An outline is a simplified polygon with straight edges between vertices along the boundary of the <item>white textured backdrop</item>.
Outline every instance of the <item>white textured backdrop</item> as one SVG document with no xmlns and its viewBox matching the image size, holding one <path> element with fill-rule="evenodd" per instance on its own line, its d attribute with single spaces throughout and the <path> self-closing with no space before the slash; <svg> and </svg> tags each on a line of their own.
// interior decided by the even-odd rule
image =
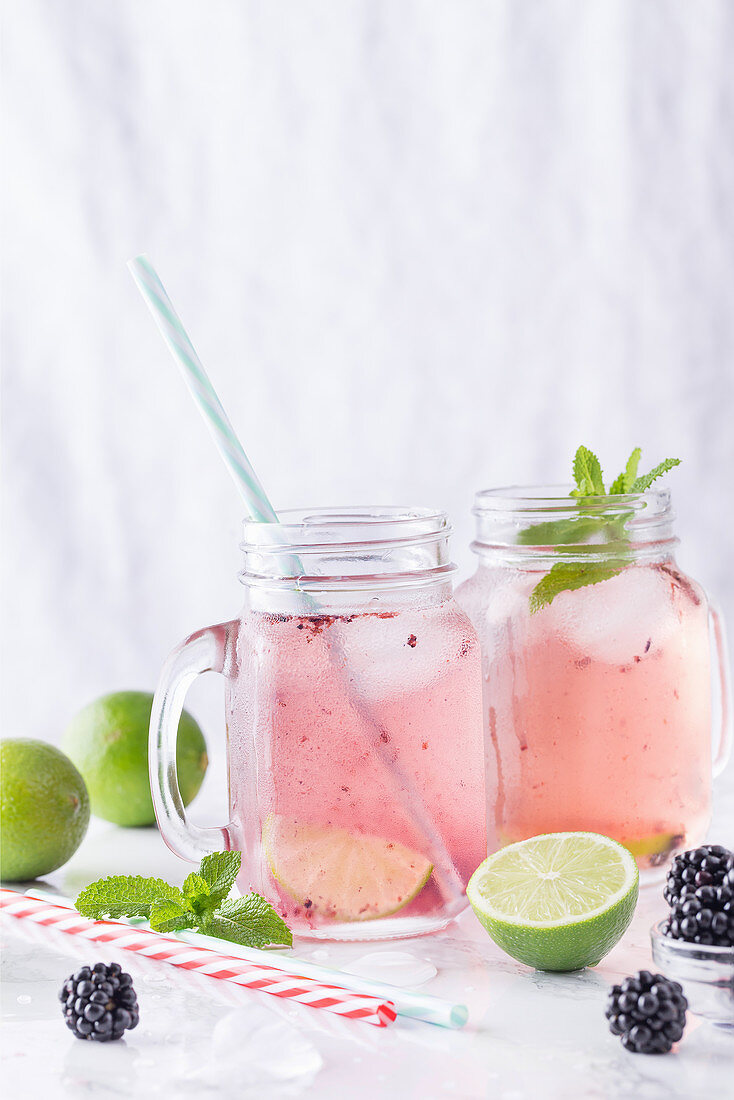
<svg viewBox="0 0 734 1100">
<path fill-rule="evenodd" d="M 236 613 L 239 502 L 123 264 L 130 255 L 147 250 L 160 270 L 276 504 L 399 502 L 444 506 L 456 521 L 455 558 L 468 571 L 472 491 L 494 484 L 564 478 L 577 442 L 588 442 L 611 468 L 638 442 L 650 463 L 672 453 L 685 461 L 670 478 L 680 518 L 681 562 L 717 596 L 734 622 L 730 487 L 734 466 L 734 202 L 734 5 L 724 0 L 689 2 L 309 0 L 5 0 L 4 556 L 5 648 L 4 729 L 55 740 L 73 710 L 99 692 L 152 685 L 167 649 L 193 628 Z"/>
</svg>

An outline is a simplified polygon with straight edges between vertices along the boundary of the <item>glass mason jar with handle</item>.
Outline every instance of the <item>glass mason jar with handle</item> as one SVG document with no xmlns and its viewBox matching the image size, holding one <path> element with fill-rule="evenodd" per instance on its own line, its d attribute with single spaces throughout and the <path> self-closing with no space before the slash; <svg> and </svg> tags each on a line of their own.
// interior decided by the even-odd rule
<svg viewBox="0 0 734 1100">
<path fill-rule="evenodd" d="M 489 849 L 550 831 L 585 830 L 606 834 L 625 844 L 636 857 L 644 879 L 658 877 L 671 854 L 701 843 L 711 815 L 712 745 L 711 677 L 713 669 L 719 697 L 714 773 L 724 767 L 730 746 L 729 694 L 723 624 L 699 585 L 677 567 L 669 491 L 663 490 L 632 495 L 576 499 L 564 494 L 563 487 L 486 490 L 476 495 L 477 536 L 472 546 L 480 561 L 476 574 L 457 589 L 457 598 L 476 626 L 482 648 Z"/>
<path fill-rule="evenodd" d="M 380 508 L 284 513 L 279 524 L 244 523 L 245 606 L 239 619 L 199 631 L 173 651 L 162 674 L 151 718 L 151 782 L 158 823 L 169 848 L 186 859 L 198 860 L 209 851 L 231 848 L 242 851 L 241 890 L 255 890 L 273 903 L 294 932 L 326 938 L 375 939 L 416 934 L 441 928 L 465 907 L 464 884 L 486 853 L 480 652 L 475 630 L 453 600 L 448 521 L 443 513 Z M 187 820 L 176 782 L 174 741 L 186 690 L 196 675 L 212 669 L 225 677 L 230 822 L 221 829 L 201 829 Z"/>
</svg>

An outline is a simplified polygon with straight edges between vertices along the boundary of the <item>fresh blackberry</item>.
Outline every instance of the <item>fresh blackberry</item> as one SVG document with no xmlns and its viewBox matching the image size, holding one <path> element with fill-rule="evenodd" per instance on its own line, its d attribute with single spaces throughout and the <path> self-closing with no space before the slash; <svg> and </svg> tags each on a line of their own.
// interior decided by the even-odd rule
<svg viewBox="0 0 734 1100">
<path fill-rule="evenodd" d="M 663 896 L 671 907 L 681 904 L 688 897 L 695 893 L 698 888 L 709 886 L 716 888 L 725 884 L 730 871 L 734 868 L 734 853 L 719 845 L 707 845 L 675 855 L 668 873 Z M 734 876 L 730 876 L 729 887 L 734 887 Z"/>
<path fill-rule="evenodd" d="M 719 845 L 708 845 L 677 855 L 668 874 L 664 895 L 671 908 L 670 916 L 663 926 L 664 933 L 672 938 L 703 945 L 734 946 L 734 853 Z"/>
<path fill-rule="evenodd" d="M 624 979 L 621 984 L 613 986 L 609 993 L 605 1013 L 612 1033 L 621 1036 L 622 1045 L 631 1052 L 648 1054 L 667 1053 L 683 1035 L 688 1004 L 679 983 L 671 981 L 660 974 L 653 974 L 648 971 L 640 971 L 635 975 Z"/>
<path fill-rule="evenodd" d="M 59 993 L 66 1024 L 78 1038 L 103 1042 L 120 1039 L 125 1030 L 135 1028 L 139 1021 L 138 1003 L 130 974 L 124 972 L 118 963 L 105 964 L 100 962 L 90 966 L 83 966 L 67 979 Z"/>
</svg>

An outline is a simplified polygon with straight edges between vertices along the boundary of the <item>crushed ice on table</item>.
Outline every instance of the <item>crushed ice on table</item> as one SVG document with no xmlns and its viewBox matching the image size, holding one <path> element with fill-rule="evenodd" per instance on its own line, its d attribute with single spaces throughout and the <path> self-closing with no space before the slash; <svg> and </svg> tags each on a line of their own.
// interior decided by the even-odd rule
<svg viewBox="0 0 734 1100">
<path fill-rule="evenodd" d="M 404 951 L 379 951 L 370 953 L 341 968 L 344 972 L 376 981 L 384 982 L 399 987 L 417 986 L 436 976 L 437 970 L 433 964 Z"/>
<path fill-rule="evenodd" d="M 215 1026 L 212 1033 L 212 1052 L 218 1075 L 221 1079 L 251 1085 L 261 1082 L 276 1081 L 284 1082 L 314 1077 L 323 1066 L 323 1059 L 315 1045 L 294 1025 L 264 1006 L 255 1004 L 227 1013 Z"/>
</svg>

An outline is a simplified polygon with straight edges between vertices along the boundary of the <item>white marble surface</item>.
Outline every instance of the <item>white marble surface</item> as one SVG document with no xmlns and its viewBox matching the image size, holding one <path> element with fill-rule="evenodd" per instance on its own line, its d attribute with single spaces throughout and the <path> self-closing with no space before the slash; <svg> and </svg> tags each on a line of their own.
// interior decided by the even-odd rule
<svg viewBox="0 0 734 1100">
<path fill-rule="evenodd" d="M 124 954 L 78 946 L 72 938 L 2 918 L 2 1046 L 5 1095 L 24 1100 L 82 1096 L 91 1098 L 215 1096 L 219 1098 L 320 1096 L 326 1098 L 501 1098 L 505 1100 L 590 1100 L 724 1097 L 729 1093 L 734 1062 L 734 1034 L 691 1016 L 679 1050 L 662 1058 L 630 1055 L 608 1031 L 602 1010 L 607 987 L 626 973 L 651 965 L 647 930 L 665 907 L 656 888 L 644 890 L 633 925 L 616 949 L 596 969 L 567 975 L 542 974 L 515 963 L 491 943 L 470 912 L 440 934 L 391 945 L 435 966 L 437 974 L 420 988 L 467 1004 L 471 1018 L 465 1030 L 452 1032 L 402 1018 L 386 1029 L 335 1019 L 318 1010 L 283 1004 L 273 998 Z M 134 976 L 142 1022 L 123 1042 L 98 1046 L 75 1039 L 64 1026 L 56 994 L 64 978 L 82 962 L 119 957 Z M 127 870 L 181 878 L 183 866 L 166 851 L 155 830 L 121 830 L 95 822 L 86 842 L 67 868 L 49 877 L 49 883 L 69 893 L 100 873 Z M 375 947 L 301 942 L 293 950 L 324 965 L 349 965 Z"/>
</svg>

